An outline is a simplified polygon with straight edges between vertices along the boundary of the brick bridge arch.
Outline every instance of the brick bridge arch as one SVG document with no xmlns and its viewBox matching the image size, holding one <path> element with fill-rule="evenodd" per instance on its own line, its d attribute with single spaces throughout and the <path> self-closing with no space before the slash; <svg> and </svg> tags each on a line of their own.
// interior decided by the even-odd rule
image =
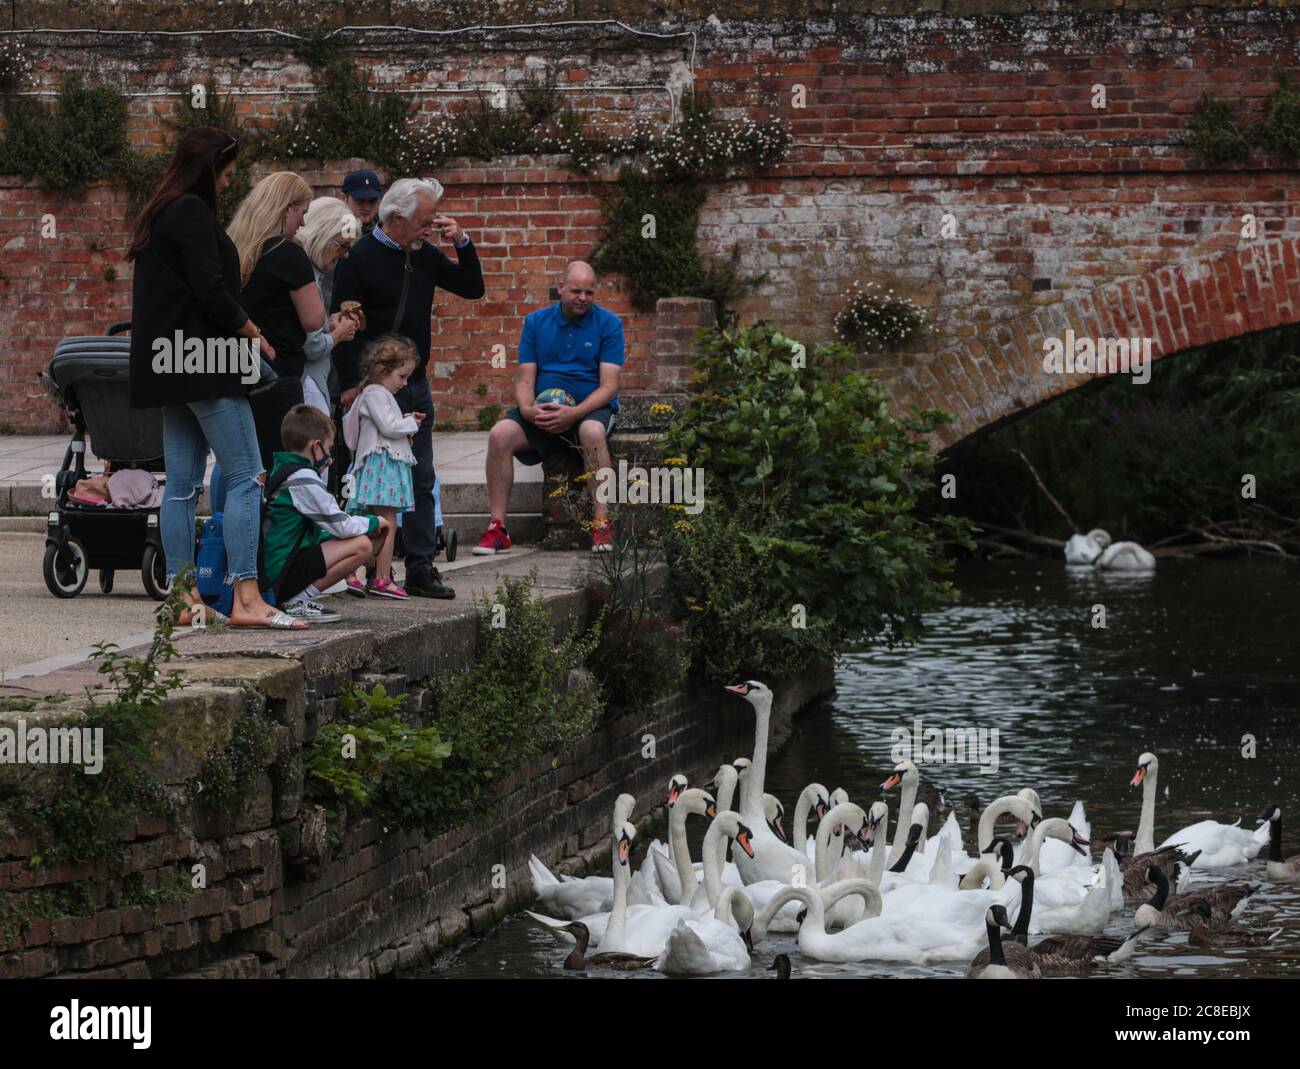
<svg viewBox="0 0 1300 1069">
<path fill-rule="evenodd" d="M 1219 341 L 1300 321 L 1300 239 L 1258 240 L 1221 253 L 1170 264 L 1152 272 L 1108 283 L 1080 296 L 1069 298 L 993 328 L 984 338 L 964 339 L 936 353 L 927 361 L 885 379 L 898 410 L 914 405 L 948 409 L 955 419 L 931 437 L 937 452 L 977 433 L 992 428 L 1108 373 L 1048 373 L 1043 368 L 1044 340 L 1071 329 L 1077 338 L 1150 338 L 1152 362 Z"/>
</svg>

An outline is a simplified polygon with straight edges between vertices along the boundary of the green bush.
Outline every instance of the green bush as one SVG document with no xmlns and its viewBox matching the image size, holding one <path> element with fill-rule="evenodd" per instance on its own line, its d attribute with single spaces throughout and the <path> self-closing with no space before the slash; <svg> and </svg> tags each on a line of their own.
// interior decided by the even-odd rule
<svg viewBox="0 0 1300 1069">
<path fill-rule="evenodd" d="M 3 107 L 7 126 L 0 148 L 0 172 L 38 178 L 52 190 L 69 191 L 117 175 L 129 153 L 126 130 L 126 102 L 120 91 L 107 86 L 87 87 L 71 80 L 62 86 L 56 107 L 47 107 L 29 98 L 6 96 Z"/>
<path fill-rule="evenodd" d="M 352 811 L 373 815 L 386 823 L 408 828 L 433 828 L 440 818 L 440 792 L 435 789 L 436 773 L 453 749 L 435 727 L 410 727 L 401 716 L 407 694 L 389 696 L 383 685 L 378 685 L 369 693 L 355 689 L 344 692 L 341 703 L 344 716 L 324 726 L 306 758 L 307 797 L 315 801 L 343 803 Z"/>
<path fill-rule="evenodd" d="M 1250 138 L 1239 116 L 1237 107 L 1232 101 L 1212 97 L 1206 92 L 1198 103 L 1189 120 L 1186 138 L 1189 145 L 1206 163 L 1217 164 L 1233 162 L 1244 163 L 1250 156 Z"/>
<path fill-rule="evenodd" d="M 956 596 L 939 543 L 966 538 L 966 525 L 947 517 L 929 521 L 917 515 L 918 502 L 933 489 L 934 460 L 923 437 L 948 417 L 935 409 L 897 418 L 879 381 L 853 369 L 853 354 L 846 346 L 821 346 L 811 353 L 766 322 L 742 330 L 705 332 L 695 358 L 696 375 L 690 404 L 664 435 L 664 450 L 705 471 L 705 507 L 699 517 L 674 525 L 670 560 L 687 630 L 710 674 L 720 677 L 761 670 L 773 675 L 776 660 L 792 663 L 872 637 L 892 643 L 911 639 L 918 632 L 922 613 Z"/>
<path fill-rule="evenodd" d="M 1291 157 L 1300 156 L 1300 91 L 1291 86 L 1285 77 L 1279 76 L 1278 83 L 1266 99 L 1260 131 L 1262 143 L 1268 152 Z"/>
</svg>

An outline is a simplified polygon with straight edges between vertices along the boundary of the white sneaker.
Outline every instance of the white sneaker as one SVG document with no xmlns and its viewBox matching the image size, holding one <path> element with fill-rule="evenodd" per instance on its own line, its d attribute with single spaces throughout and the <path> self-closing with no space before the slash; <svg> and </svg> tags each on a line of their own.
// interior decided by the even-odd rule
<svg viewBox="0 0 1300 1069">
<path fill-rule="evenodd" d="M 313 623 L 325 623 L 341 621 L 342 617 L 339 613 L 330 611 L 315 601 L 304 598 L 292 602 L 283 606 L 283 611 L 288 615 L 296 619 L 306 620 Z"/>
<path fill-rule="evenodd" d="M 335 584 L 319 593 L 320 597 L 328 596 L 345 592 L 347 588 L 346 580 L 340 580 Z"/>
</svg>

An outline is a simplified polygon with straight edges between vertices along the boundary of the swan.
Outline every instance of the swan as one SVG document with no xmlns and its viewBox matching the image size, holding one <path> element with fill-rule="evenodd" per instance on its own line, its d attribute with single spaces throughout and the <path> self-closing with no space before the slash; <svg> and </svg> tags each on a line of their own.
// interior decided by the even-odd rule
<svg viewBox="0 0 1300 1069">
<path fill-rule="evenodd" d="M 688 788 L 680 793 L 669 816 L 669 837 L 670 849 L 668 853 L 656 852 L 653 857 L 664 899 L 671 904 L 689 904 L 698 890 L 698 880 L 689 852 L 686 829 L 686 817 L 692 814 L 703 815 L 713 820 L 717 812 L 717 803 L 706 791 L 696 788 Z"/>
<path fill-rule="evenodd" d="M 1291 883 L 1300 882 L 1300 854 L 1294 855 L 1286 859 L 1282 858 L 1282 818 L 1280 806 L 1269 806 L 1262 811 L 1258 819 L 1267 822 L 1270 829 L 1270 846 L 1266 868 L 1266 878 L 1274 882 Z"/>
<path fill-rule="evenodd" d="M 796 899 L 804 904 L 798 939 L 801 956 L 828 962 L 853 962 L 871 960 L 916 963 L 969 959 L 977 949 L 979 933 L 945 921 L 921 916 L 890 916 L 878 914 L 880 895 L 866 878 L 839 881 L 818 893 L 805 888 L 786 887 L 774 897 L 770 906 L 777 906 L 785 900 Z M 834 907 L 845 895 L 858 895 L 865 900 L 868 917 L 839 932 L 827 933 L 824 919 L 827 906 Z"/>
<path fill-rule="evenodd" d="M 1240 828 L 1240 819 L 1232 825 L 1209 820 L 1202 821 L 1184 828 L 1165 839 L 1160 848 L 1178 845 L 1186 851 L 1199 851 L 1199 855 L 1189 862 L 1190 868 L 1229 867 L 1246 864 L 1257 856 L 1269 839 L 1268 825 L 1263 825 L 1254 833 Z M 1156 850 L 1153 841 L 1158 760 L 1153 753 L 1144 752 L 1138 759 L 1138 766 L 1130 785 L 1143 787 L 1143 803 L 1135 846 L 1138 855 Z"/>
<path fill-rule="evenodd" d="M 960 890 L 974 890 L 983 888 L 986 878 L 989 890 L 998 890 L 1005 885 L 1007 875 L 1013 866 L 1013 849 L 1010 839 L 1005 836 L 996 836 L 983 856 L 959 879 L 958 884 Z"/>
<path fill-rule="evenodd" d="M 1008 814 L 1016 817 L 1018 825 L 1035 826 L 1042 818 L 1041 807 L 1033 805 L 1020 794 L 998 797 L 985 808 L 978 823 L 976 834 L 976 849 L 980 855 L 988 852 L 994 836 L 994 830 L 997 819 Z M 979 857 L 972 857 L 959 850 L 953 860 L 954 871 L 962 875 L 979 861 Z M 954 817 L 950 814 L 949 822 L 956 828 Z M 960 845 L 959 829 L 955 841 Z"/>
<path fill-rule="evenodd" d="M 740 816 L 752 830 L 753 849 L 733 858 L 745 884 L 768 880 L 791 882 L 794 869 L 803 869 L 805 883 L 814 882 L 813 864 L 804 852 L 780 841 L 766 824 L 761 803 L 766 767 L 770 716 L 773 696 L 771 690 L 760 682 L 752 680 L 726 687 L 728 691 L 744 697 L 754 710 L 756 721 L 754 755 L 748 773 L 748 792 L 742 792 Z"/>
<path fill-rule="evenodd" d="M 1124 541 L 1109 545 L 1095 562 L 1094 567 L 1101 570 L 1132 572 L 1150 572 L 1156 568 L 1156 560 L 1153 554 L 1136 542 Z"/>
<path fill-rule="evenodd" d="M 1065 557 L 1068 564 L 1081 565 L 1093 565 L 1111 542 L 1110 536 L 1104 530 L 1094 529 L 1085 535 L 1077 534 L 1072 535 L 1065 545 Z"/>
<path fill-rule="evenodd" d="M 754 913 L 750 901 L 738 887 L 724 887 L 712 916 L 696 919 L 680 919 L 668 937 L 664 951 L 654 965 L 659 971 L 673 975 L 708 975 L 749 969 L 751 964 L 752 939 L 750 934 Z"/>
<path fill-rule="evenodd" d="M 797 846 L 801 843 L 805 844 L 805 851 L 814 861 L 815 837 L 807 835 L 807 820 L 814 811 L 819 822 L 830 807 L 827 790 L 823 785 L 814 782 L 807 785 L 800 794 L 796 802 L 793 825 L 791 829 L 790 842 Z"/>
<path fill-rule="evenodd" d="M 575 920 L 590 914 L 605 912 L 612 908 L 613 878 L 606 876 L 591 876 L 580 878 L 570 876 L 556 877 L 536 855 L 530 855 L 528 864 L 535 896 L 539 905 L 547 914 L 568 920 Z M 635 798 L 628 794 L 622 794 L 616 799 L 613 812 L 612 828 L 615 834 L 630 817 L 635 807 Z M 617 864 L 617 845 L 611 860 Z"/>
<path fill-rule="evenodd" d="M 897 861 L 905 846 L 908 825 L 904 824 L 903 815 L 912 813 L 915 803 L 920 777 L 919 769 L 909 758 L 897 763 L 891 773 L 880 785 L 881 791 L 889 791 L 902 784 L 902 791 L 899 803 L 899 817 L 888 861 L 891 866 Z"/>
</svg>

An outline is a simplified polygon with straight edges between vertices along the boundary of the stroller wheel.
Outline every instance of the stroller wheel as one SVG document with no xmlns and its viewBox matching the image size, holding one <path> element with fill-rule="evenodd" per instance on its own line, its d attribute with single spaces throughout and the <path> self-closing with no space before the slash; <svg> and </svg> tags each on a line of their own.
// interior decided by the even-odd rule
<svg viewBox="0 0 1300 1069">
<path fill-rule="evenodd" d="M 43 563 L 43 574 L 47 587 L 54 596 L 60 598 L 72 598 L 77 596 L 85 586 L 89 572 L 86 553 L 81 543 L 74 537 L 69 537 L 61 544 L 47 545 Z"/>
<path fill-rule="evenodd" d="M 148 544 L 144 551 L 142 563 L 142 580 L 146 591 L 155 601 L 164 601 L 170 591 L 170 585 L 167 581 L 165 556 L 152 544 Z"/>
<path fill-rule="evenodd" d="M 114 580 L 114 569 L 101 569 L 99 573 L 99 588 L 103 594 L 109 594 L 112 592 Z"/>
<path fill-rule="evenodd" d="M 452 562 L 456 559 L 457 553 L 457 532 L 453 529 L 446 535 L 445 544 L 445 558 L 448 563 Z"/>
</svg>

